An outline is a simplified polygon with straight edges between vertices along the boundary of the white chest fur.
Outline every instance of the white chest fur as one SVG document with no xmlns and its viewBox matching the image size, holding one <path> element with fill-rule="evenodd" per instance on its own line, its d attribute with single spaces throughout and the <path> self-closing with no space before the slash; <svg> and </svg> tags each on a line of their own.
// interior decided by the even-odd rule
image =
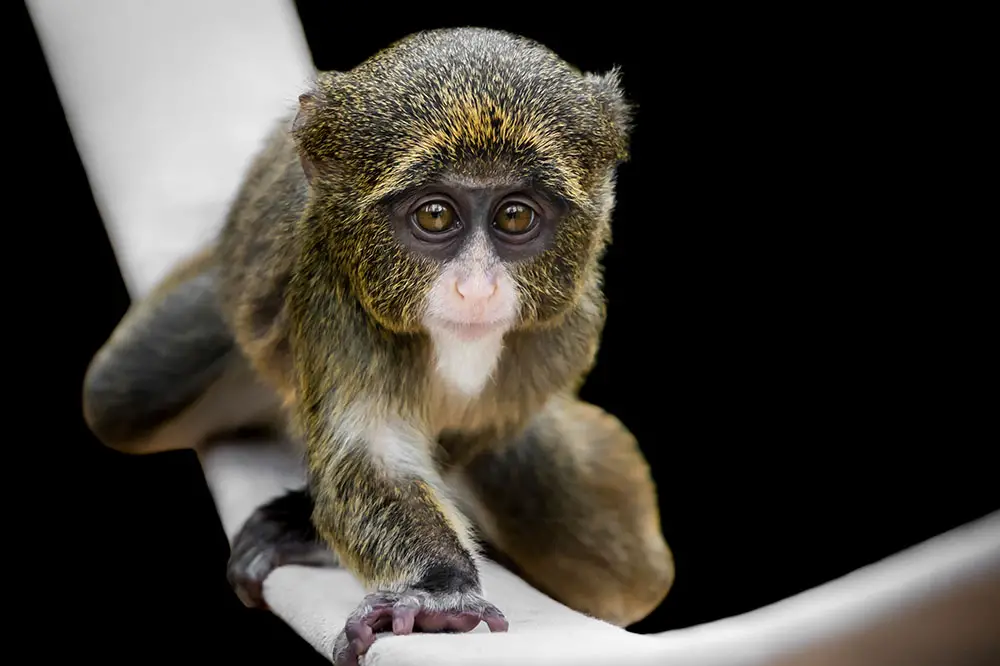
<svg viewBox="0 0 1000 666">
<path fill-rule="evenodd" d="M 435 331 L 432 335 L 436 364 L 436 371 L 446 385 L 463 395 L 471 397 L 478 395 L 493 376 L 503 349 L 504 332 L 499 330 L 475 339 L 463 339 L 447 331 Z"/>
</svg>

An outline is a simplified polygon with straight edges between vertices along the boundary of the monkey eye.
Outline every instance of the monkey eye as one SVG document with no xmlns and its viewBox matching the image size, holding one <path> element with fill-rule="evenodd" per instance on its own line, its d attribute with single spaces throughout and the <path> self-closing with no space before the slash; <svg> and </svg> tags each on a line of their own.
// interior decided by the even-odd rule
<svg viewBox="0 0 1000 666">
<path fill-rule="evenodd" d="M 439 234 L 451 231 L 457 227 L 458 221 L 454 210 L 448 203 L 441 201 L 433 201 L 422 204 L 412 215 L 411 219 L 418 229 L 427 234 Z"/>
<path fill-rule="evenodd" d="M 493 219 L 493 227 L 507 234 L 514 235 L 521 235 L 533 230 L 537 219 L 535 212 L 530 206 L 517 202 L 509 202 L 501 207 Z"/>
</svg>

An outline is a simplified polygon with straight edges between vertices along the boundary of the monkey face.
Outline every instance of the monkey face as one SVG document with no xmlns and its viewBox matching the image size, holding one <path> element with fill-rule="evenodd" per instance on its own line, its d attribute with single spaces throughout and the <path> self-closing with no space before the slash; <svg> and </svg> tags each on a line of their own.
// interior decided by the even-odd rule
<svg viewBox="0 0 1000 666">
<path fill-rule="evenodd" d="M 453 175 L 444 180 L 416 188 L 393 200 L 387 208 L 397 242 L 432 266 L 433 281 L 422 296 L 421 324 L 431 331 L 448 333 L 462 339 L 477 338 L 546 317 L 531 279 L 530 267 L 537 264 L 536 269 L 557 266 L 546 254 L 555 252 L 554 243 L 569 206 L 564 201 L 536 186 L 526 183 L 505 185 L 474 178 Z M 556 276 L 568 289 L 557 290 L 557 295 L 571 295 L 578 275 Z"/>
<path fill-rule="evenodd" d="M 326 75 L 314 92 L 304 96 L 294 131 L 313 188 L 315 225 L 329 235 L 330 252 L 344 265 L 366 310 L 392 331 L 444 330 L 467 339 L 514 327 L 546 326 L 570 309 L 592 277 L 608 234 L 615 166 L 625 158 L 629 115 L 618 87 L 618 76 L 582 74 L 537 43 L 496 31 L 424 32 L 396 44 L 349 72 Z"/>
</svg>

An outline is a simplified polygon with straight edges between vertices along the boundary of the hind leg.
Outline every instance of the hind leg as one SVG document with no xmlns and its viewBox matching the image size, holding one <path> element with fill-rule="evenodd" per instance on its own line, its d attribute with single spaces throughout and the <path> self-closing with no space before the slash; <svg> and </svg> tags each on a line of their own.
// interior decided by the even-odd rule
<svg viewBox="0 0 1000 666">
<path fill-rule="evenodd" d="M 516 572 L 540 590 L 576 610 L 624 627 L 645 617 L 660 604 L 673 584 L 674 560 L 662 533 L 655 489 L 648 467 L 631 433 L 616 418 L 589 404 L 570 399 L 554 400 L 519 439 L 476 456 L 462 471 L 463 493 L 470 495 L 466 508 L 489 541 L 513 563 Z"/>
<path fill-rule="evenodd" d="M 277 420 L 278 402 L 274 392 L 259 382 L 236 344 L 219 307 L 217 270 L 209 250 L 178 266 L 150 295 L 134 304 L 90 364 L 84 382 L 83 402 L 85 419 L 92 431 L 105 445 L 128 453 L 147 453 L 196 446 L 212 434 L 243 427 L 269 425 Z"/>
</svg>

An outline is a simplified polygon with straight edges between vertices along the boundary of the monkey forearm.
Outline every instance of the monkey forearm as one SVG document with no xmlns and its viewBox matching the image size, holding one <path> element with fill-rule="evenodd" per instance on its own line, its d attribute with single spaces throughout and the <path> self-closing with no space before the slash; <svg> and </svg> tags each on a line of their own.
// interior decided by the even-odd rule
<svg viewBox="0 0 1000 666">
<path fill-rule="evenodd" d="M 313 518 L 320 535 L 331 544 L 343 563 L 367 584 L 382 590 L 398 591 L 413 588 L 434 592 L 452 592 L 479 591 L 479 576 L 461 518 L 433 486 L 427 475 L 394 467 L 391 461 L 379 459 L 371 453 L 377 443 L 357 441 L 340 445 L 334 455 L 312 455 L 312 476 L 315 505 Z"/>
</svg>

